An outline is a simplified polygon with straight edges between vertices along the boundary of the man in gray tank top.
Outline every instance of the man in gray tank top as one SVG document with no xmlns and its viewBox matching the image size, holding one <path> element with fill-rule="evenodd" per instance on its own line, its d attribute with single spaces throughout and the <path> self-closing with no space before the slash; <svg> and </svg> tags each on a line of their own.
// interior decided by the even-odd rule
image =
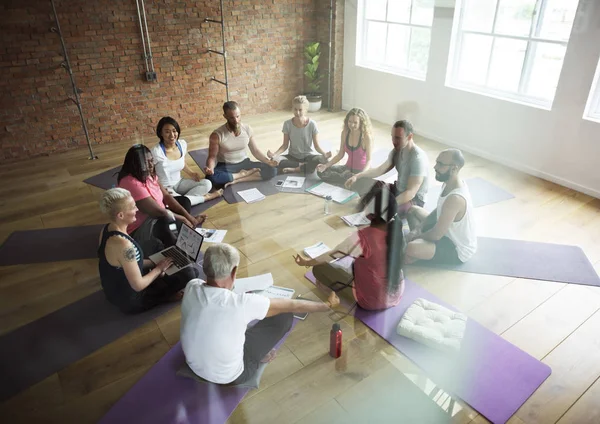
<svg viewBox="0 0 600 424">
<path fill-rule="evenodd" d="M 471 197 L 467 185 L 459 176 L 460 171 L 464 165 L 464 158 L 461 151 L 457 149 L 447 149 L 439 154 L 434 168 L 436 180 L 444 183 L 437 204 L 437 208 L 430 213 L 421 207 L 412 206 L 408 212 L 407 217 L 411 231 L 406 238 L 407 243 L 404 263 L 410 263 L 421 260 L 439 263 L 459 264 L 468 261 L 475 253 L 477 249 L 477 242 Z"/>
</svg>

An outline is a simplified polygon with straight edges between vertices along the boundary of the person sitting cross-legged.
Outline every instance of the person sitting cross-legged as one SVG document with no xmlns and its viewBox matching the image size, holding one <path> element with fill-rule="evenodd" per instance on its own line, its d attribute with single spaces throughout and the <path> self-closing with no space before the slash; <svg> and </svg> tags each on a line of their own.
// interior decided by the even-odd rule
<svg viewBox="0 0 600 424">
<path fill-rule="evenodd" d="M 188 366 L 196 375 L 210 382 L 219 384 L 240 385 L 253 379 L 262 362 L 268 362 L 274 358 L 274 347 L 291 328 L 294 313 L 307 312 L 325 312 L 338 305 L 340 301 L 334 295 L 325 303 L 310 301 L 275 298 L 271 299 L 257 294 L 248 293 L 238 294 L 232 291 L 234 286 L 240 258 L 239 251 L 228 244 L 213 244 L 205 252 L 203 265 L 206 281 L 198 279 L 192 280 L 186 288 L 182 302 L 181 335 L 181 343 Z M 248 329 L 248 324 L 256 319 L 260 321 Z"/>
<path fill-rule="evenodd" d="M 411 232 L 406 236 L 407 243 L 405 255 L 405 263 L 410 263 L 421 260 L 450 264 L 458 264 L 466 262 L 477 252 L 477 242 L 472 201 L 467 185 L 459 176 L 460 171 L 464 165 L 464 158 L 461 151 L 456 149 L 447 149 L 439 154 L 434 168 L 436 180 L 444 183 L 438 201 L 436 209 L 430 213 L 421 207 L 413 206 L 408 211 L 407 218 Z"/>
<path fill-rule="evenodd" d="M 368 215 L 372 224 L 352 234 L 332 250 L 314 259 L 308 260 L 298 255 L 294 258 L 299 266 L 313 266 L 313 273 L 318 282 L 335 291 L 352 283 L 352 293 L 359 306 L 368 310 L 381 310 L 397 305 L 400 301 L 404 291 L 404 281 L 401 262 L 403 245 L 401 221 L 396 215 L 397 205 L 393 193 L 384 187 L 368 207 L 373 211 Z M 355 258 L 349 267 L 347 258 L 336 261 L 331 261 L 337 252 Z"/>
<path fill-rule="evenodd" d="M 224 117 L 227 122 L 212 132 L 209 138 L 209 150 L 205 168 L 203 170 L 207 179 L 211 181 L 214 188 L 220 188 L 241 182 L 250 181 L 269 180 L 277 174 L 277 162 L 267 157 L 258 147 L 252 130 L 250 126 L 241 122 L 241 113 L 239 105 L 233 101 L 228 101 L 223 104 Z M 247 157 L 246 146 L 251 152 L 260 162 L 252 161 Z"/>
</svg>

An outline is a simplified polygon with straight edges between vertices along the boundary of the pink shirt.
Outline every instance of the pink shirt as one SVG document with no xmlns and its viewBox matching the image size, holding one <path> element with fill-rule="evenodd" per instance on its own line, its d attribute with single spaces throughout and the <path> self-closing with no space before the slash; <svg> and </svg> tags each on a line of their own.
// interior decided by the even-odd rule
<svg viewBox="0 0 600 424">
<path fill-rule="evenodd" d="M 348 168 L 355 171 L 364 171 L 367 161 L 367 154 L 366 150 L 363 146 L 362 141 L 362 134 L 360 135 L 358 147 L 352 148 L 349 144 L 349 137 L 350 133 L 348 131 L 344 146 L 345 151 L 348 156 L 348 159 L 345 165 L 347 169 Z"/>
<path fill-rule="evenodd" d="M 147 198 L 152 197 L 160 207 L 164 207 L 163 196 L 157 177 L 147 177 L 145 184 L 131 176 L 125 176 L 119 183 L 119 187 L 126 189 L 130 192 L 135 202 Z M 143 222 L 149 217 L 139 209 L 136 213 L 136 221 L 128 226 L 127 231 L 130 235 L 135 230 L 140 227 Z"/>
<path fill-rule="evenodd" d="M 359 240 L 362 253 L 354 262 L 354 272 L 355 282 L 354 287 L 355 297 L 359 305 L 363 308 L 369 310 L 377 310 L 384 309 L 395 306 L 399 303 L 404 290 L 404 283 L 403 279 L 395 293 L 388 293 L 387 272 L 387 254 L 386 233 L 384 230 L 371 227 L 366 227 L 358 232 Z"/>
</svg>

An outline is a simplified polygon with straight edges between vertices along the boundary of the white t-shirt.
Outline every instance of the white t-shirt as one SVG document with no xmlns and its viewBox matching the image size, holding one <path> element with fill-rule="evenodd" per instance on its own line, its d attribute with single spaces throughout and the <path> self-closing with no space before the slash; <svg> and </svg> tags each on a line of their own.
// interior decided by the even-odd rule
<svg viewBox="0 0 600 424">
<path fill-rule="evenodd" d="M 154 160 L 156 173 L 159 181 L 165 188 L 171 188 L 177 185 L 181 179 L 181 172 L 185 165 L 185 156 L 187 152 L 187 144 L 185 140 L 179 138 L 178 142 L 181 149 L 181 158 L 174 160 L 168 159 L 162 145 L 159 143 L 151 149 Z"/>
<path fill-rule="evenodd" d="M 235 134 L 227 129 L 227 124 L 225 124 L 215 130 L 214 132 L 219 138 L 219 150 L 217 154 L 217 162 L 222 162 L 230 164 L 235 164 L 241 162 L 247 158 L 246 148 L 253 135 L 250 125 L 240 124 L 241 131 L 239 136 L 235 136 Z"/>
<path fill-rule="evenodd" d="M 238 294 L 226 289 L 209 286 L 201 279 L 193 279 L 186 286 L 182 303 L 181 330 L 180 334 L 182 347 L 186 358 L 186 362 L 197 375 L 209 381 L 220 384 L 230 383 L 240 376 L 244 369 L 243 360 L 243 351 L 247 326 L 251 321 L 264 319 L 270 306 L 270 300 L 262 296 L 248 293 Z"/>
</svg>

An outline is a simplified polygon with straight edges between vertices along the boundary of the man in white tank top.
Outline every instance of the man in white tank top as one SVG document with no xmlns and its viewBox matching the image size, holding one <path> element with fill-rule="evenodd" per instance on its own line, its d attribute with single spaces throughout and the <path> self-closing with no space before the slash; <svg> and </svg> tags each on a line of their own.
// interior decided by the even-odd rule
<svg viewBox="0 0 600 424">
<path fill-rule="evenodd" d="M 447 149 L 439 154 L 434 168 L 436 180 L 444 183 L 438 201 L 436 209 L 430 213 L 418 206 L 412 206 L 408 213 L 407 217 L 411 231 L 406 238 L 407 243 L 404 263 L 410 263 L 420 260 L 430 261 L 440 263 L 459 264 L 468 261 L 475 253 L 477 249 L 477 239 L 476 235 L 472 201 L 467 185 L 459 176 L 460 171 L 464 165 L 464 158 L 461 151 L 457 149 Z"/>
<path fill-rule="evenodd" d="M 211 181 L 214 187 L 226 187 L 233 184 L 245 181 L 255 181 L 272 179 L 277 173 L 277 162 L 270 159 L 257 147 L 251 127 L 241 122 L 241 112 L 238 104 L 232 100 L 223 104 L 224 117 L 227 122 L 212 133 L 209 139 L 209 151 L 206 166 L 203 170 L 207 179 Z M 249 148 L 254 157 L 261 162 L 251 161 L 247 155 L 245 147 Z"/>
</svg>

